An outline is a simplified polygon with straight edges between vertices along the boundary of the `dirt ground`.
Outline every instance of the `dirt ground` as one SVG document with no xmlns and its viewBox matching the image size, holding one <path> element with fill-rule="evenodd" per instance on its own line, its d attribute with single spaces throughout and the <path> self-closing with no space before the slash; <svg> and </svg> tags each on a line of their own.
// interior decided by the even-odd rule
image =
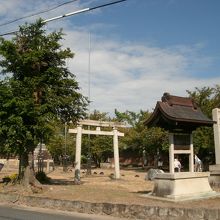
<svg viewBox="0 0 220 220">
<path fill-rule="evenodd" d="M 111 178 L 111 174 L 114 173 L 114 169 L 94 169 L 91 176 L 86 176 L 86 172 L 82 170 L 81 173 L 81 185 L 74 185 L 73 170 L 69 169 L 67 172 L 63 172 L 63 167 L 57 167 L 54 171 L 48 174 L 52 181 L 51 185 L 43 185 L 43 191 L 39 193 L 35 193 L 34 196 L 77 201 L 102 202 L 128 204 L 134 204 L 165 207 L 206 208 L 220 208 L 220 197 L 194 201 L 178 202 L 173 202 L 163 201 L 146 197 L 146 194 L 153 190 L 154 181 L 146 181 L 145 178 L 146 172 L 141 169 L 121 169 L 121 180 L 115 180 Z M 19 189 L 15 186 L 11 185 L 5 186 L 4 184 L 0 184 L 0 192 L 21 193 L 27 195 L 31 195 L 31 193 L 24 190 Z M 3 170 L 0 173 L 0 178 L 6 176 L 6 174 L 13 173 L 13 171 L 7 172 Z M 220 188 L 214 188 L 214 190 L 220 192 Z"/>
</svg>

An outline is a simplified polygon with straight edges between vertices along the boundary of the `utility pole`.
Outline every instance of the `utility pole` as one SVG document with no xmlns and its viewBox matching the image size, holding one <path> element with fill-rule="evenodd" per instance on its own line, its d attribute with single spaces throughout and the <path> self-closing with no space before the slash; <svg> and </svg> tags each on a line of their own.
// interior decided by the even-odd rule
<svg viewBox="0 0 220 220">
<path fill-rule="evenodd" d="M 88 119 L 90 119 L 90 110 L 91 94 L 91 32 L 89 32 L 89 48 L 88 55 L 89 53 L 88 60 L 88 97 L 89 101 L 88 110 Z M 89 133 L 88 136 L 88 148 L 87 165 L 87 170 L 86 174 L 89 175 L 93 174 L 92 173 L 91 168 L 91 138 Z M 90 130 L 90 126 L 88 126 L 88 130 Z"/>
<path fill-rule="evenodd" d="M 67 172 L 67 122 L 65 122 L 64 133 L 64 154 L 63 167 L 63 171 L 66 172 Z"/>
</svg>

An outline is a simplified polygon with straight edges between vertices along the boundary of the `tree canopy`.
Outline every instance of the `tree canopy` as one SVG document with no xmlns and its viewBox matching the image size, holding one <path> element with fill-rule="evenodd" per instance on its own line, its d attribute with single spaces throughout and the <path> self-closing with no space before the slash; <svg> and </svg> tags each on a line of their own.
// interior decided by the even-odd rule
<svg viewBox="0 0 220 220">
<path fill-rule="evenodd" d="M 64 122 L 75 121 L 84 116 L 87 104 L 86 98 L 82 96 L 79 91 L 79 87 L 74 74 L 72 74 L 66 66 L 66 59 L 73 58 L 74 54 L 67 48 L 63 49 L 60 42 L 63 38 L 63 31 L 55 31 L 51 33 L 47 33 L 41 20 L 38 20 L 35 24 L 26 24 L 21 26 L 15 37 L 10 40 L 0 39 L 0 53 L 1 57 L 0 61 L 1 73 L 5 77 L 1 80 L 0 87 L 1 94 L 0 103 L 0 141 L 5 150 L 20 156 L 23 166 L 27 166 L 27 156 L 36 146 L 42 139 L 46 142 L 47 138 L 53 131 L 53 121 L 58 120 Z"/>
<path fill-rule="evenodd" d="M 121 112 L 115 110 L 116 120 L 126 122 L 131 126 L 125 129 L 125 137 L 121 141 L 122 148 L 125 154 L 129 152 L 130 156 L 131 154 L 135 157 L 141 158 L 144 156 L 149 163 L 155 163 L 159 156 L 165 155 L 168 150 L 168 137 L 167 132 L 160 128 L 148 128 L 144 125 L 144 121 L 148 119 L 151 113 L 150 112 L 141 110 L 137 113 L 129 111 Z"/>
</svg>

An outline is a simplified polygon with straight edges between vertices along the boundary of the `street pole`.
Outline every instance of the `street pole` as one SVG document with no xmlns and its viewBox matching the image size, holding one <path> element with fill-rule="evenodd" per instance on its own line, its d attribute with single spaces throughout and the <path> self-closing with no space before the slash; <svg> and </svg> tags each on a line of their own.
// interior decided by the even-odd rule
<svg viewBox="0 0 220 220">
<path fill-rule="evenodd" d="M 88 96 L 89 100 L 88 111 L 88 119 L 90 119 L 90 110 L 91 94 L 91 32 L 89 32 L 89 43 L 88 60 Z M 87 169 L 86 173 L 87 175 L 91 175 L 92 174 L 91 163 L 91 138 L 89 133 L 88 136 L 88 147 L 87 164 Z M 88 126 L 88 130 L 90 130 L 90 126 Z"/>
<path fill-rule="evenodd" d="M 65 121 L 64 136 L 64 154 L 63 167 L 63 171 L 66 172 L 67 172 L 67 124 Z"/>
</svg>

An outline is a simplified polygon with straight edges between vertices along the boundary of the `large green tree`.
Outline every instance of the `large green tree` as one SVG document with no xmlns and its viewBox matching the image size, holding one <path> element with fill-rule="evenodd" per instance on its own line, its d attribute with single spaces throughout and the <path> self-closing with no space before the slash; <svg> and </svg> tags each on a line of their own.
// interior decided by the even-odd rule
<svg viewBox="0 0 220 220">
<path fill-rule="evenodd" d="M 20 175 L 21 179 L 25 179 L 24 171 L 29 170 L 28 154 L 34 150 L 36 144 L 43 140 L 45 143 L 53 131 L 51 121 L 58 120 L 63 122 L 75 121 L 83 117 L 87 103 L 86 99 L 80 94 L 78 85 L 74 75 L 70 72 L 66 66 L 66 59 L 73 58 L 73 54 L 68 47 L 63 49 L 60 42 L 63 38 L 62 31 L 47 33 L 41 20 L 33 24 L 26 24 L 20 27 L 15 37 L 10 40 L 0 39 L 0 52 L 1 58 L 0 60 L 1 74 L 5 76 L 0 85 L 1 94 L 0 113 L 0 135 L 1 147 L 3 146 L 5 150 L 13 153 L 19 155 L 20 161 Z"/>
<path fill-rule="evenodd" d="M 154 163 L 155 165 L 159 156 L 163 155 L 167 152 L 168 148 L 168 137 L 167 132 L 160 128 L 148 128 L 143 124 L 149 117 L 151 113 L 147 111 L 140 110 L 138 113 L 129 111 L 121 112 L 115 110 L 116 120 L 126 122 L 129 126 L 128 128 L 124 129 L 125 135 L 121 142 L 122 155 L 124 154 L 133 157 L 142 158 L 142 155 L 147 161 L 147 163 L 150 164 Z"/>
<path fill-rule="evenodd" d="M 193 138 L 195 152 L 196 152 L 203 161 L 206 166 L 215 162 L 214 159 L 215 159 L 214 154 L 214 139 L 213 128 L 211 127 L 201 127 L 194 131 L 194 140 Z M 205 115 L 209 117 L 211 120 L 212 116 L 212 109 L 220 107 L 220 85 L 217 85 L 213 87 L 206 87 L 198 88 L 196 87 L 194 91 L 187 91 L 189 95 L 196 103 L 201 109 Z"/>
</svg>

